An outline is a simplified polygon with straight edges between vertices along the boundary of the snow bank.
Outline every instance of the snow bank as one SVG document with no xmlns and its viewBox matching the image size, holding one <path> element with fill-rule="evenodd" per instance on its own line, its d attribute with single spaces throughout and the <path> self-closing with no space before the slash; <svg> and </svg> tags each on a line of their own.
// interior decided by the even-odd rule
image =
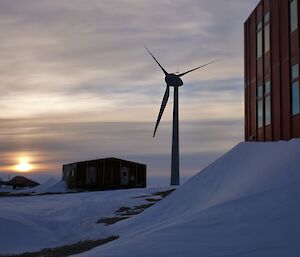
<svg viewBox="0 0 300 257">
<path fill-rule="evenodd" d="M 44 189 L 44 193 L 65 193 L 69 191 L 66 186 L 66 183 L 64 181 L 60 181 L 50 186 L 45 190 Z"/>
<path fill-rule="evenodd" d="M 120 235 L 120 239 L 114 241 L 108 244 L 78 255 L 82 257 L 100 256 L 111 257 L 159 256 L 164 257 L 200 256 L 211 257 L 237 256 L 254 257 L 269 257 L 298 256 L 300 252 L 300 157 L 300 140 L 292 140 L 288 142 L 254 143 L 241 143 L 188 181 L 168 197 L 140 215 L 111 226 L 112 233 Z"/>
</svg>

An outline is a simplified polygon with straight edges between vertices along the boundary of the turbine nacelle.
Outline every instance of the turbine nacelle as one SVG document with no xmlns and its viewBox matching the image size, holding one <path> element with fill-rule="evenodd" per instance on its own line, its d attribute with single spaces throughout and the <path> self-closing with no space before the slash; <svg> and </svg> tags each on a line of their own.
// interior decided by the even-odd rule
<svg viewBox="0 0 300 257">
<path fill-rule="evenodd" d="M 165 77 L 165 81 L 168 86 L 179 87 L 183 85 L 183 82 L 179 76 L 180 75 L 178 75 L 171 73 L 172 74 L 167 74 Z"/>
</svg>

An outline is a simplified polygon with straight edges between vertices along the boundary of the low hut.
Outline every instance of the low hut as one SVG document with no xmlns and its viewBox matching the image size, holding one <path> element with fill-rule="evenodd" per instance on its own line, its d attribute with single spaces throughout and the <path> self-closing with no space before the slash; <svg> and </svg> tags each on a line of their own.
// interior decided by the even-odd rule
<svg viewBox="0 0 300 257">
<path fill-rule="evenodd" d="M 111 189 L 130 188 L 137 188 L 146 187 L 146 165 L 130 161 L 114 158 L 105 158 L 103 159 L 99 159 L 72 163 L 63 165 L 62 172 L 62 178 L 70 189 L 77 188 L 87 189 L 92 190 Z"/>
<path fill-rule="evenodd" d="M 25 177 L 21 176 L 16 176 L 10 180 L 7 184 L 7 185 L 11 186 L 15 189 L 19 188 L 34 187 L 40 184 L 36 182 Z"/>
</svg>

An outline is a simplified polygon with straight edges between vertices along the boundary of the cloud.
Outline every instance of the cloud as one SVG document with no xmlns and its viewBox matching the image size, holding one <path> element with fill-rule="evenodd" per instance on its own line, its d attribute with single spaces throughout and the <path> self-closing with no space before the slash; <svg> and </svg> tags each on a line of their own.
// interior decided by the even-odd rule
<svg viewBox="0 0 300 257">
<path fill-rule="evenodd" d="M 61 120 L 57 121 L 45 119 L 17 119 L 15 120 L 0 120 L 7 126 L 0 130 L 1 145 L 0 150 L 0 170 L 7 171 L 11 170 L 11 166 L 16 164 L 16 159 L 20 156 L 29 156 L 36 168 L 35 173 L 43 174 L 48 171 L 59 178 L 62 164 L 72 162 L 91 159 L 110 157 L 110 156 L 128 159 L 147 164 L 150 178 L 169 177 L 171 137 L 171 122 L 163 122 L 158 131 L 156 139 L 152 138 L 153 122 L 81 122 Z M 193 175 L 222 153 L 241 140 L 242 120 L 207 120 L 202 122 L 197 121 L 185 122 L 181 123 L 181 153 L 182 169 L 186 177 Z"/>
<path fill-rule="evenodd" d="M 213 1 L 209 4 L 205 1 L 138 1 L 84 1 L 44 1 L 13 1 L 2 0 L 0 4 L 2 18 L 0 22 L 1 30 L 5 35 L 5 39 L 0 48 L 2 59 L 2 74 L 3 85 L 13 85 L 17 89 L 30 89 L 35 86 L 34 90 L 50 91 L 73 86 L 94 82 L 100 86 L 122 84 L 126 81 L 126 87 L 131 87 L 129 82 L 153 80 L 159 73 L 154 73 L 155 67 L 141 44 L 147 42 L 161 61 L 170 71 L 179 69 L 187 69 L 211 59 L 223 57 L 225 62 L 216 65 L 213 74 L 209 68 L 204 74 L 206 78 L 217 77 L 240 76 L 242 72 L 242 45 L 241 35 L 245 13 L 249 12 L 250 1 L 242 4 L 230 1 L 224 5 L 222 1 Z"/>
<path fill-rule="evenodd" d="M 15 161 L 13 155 L 22 152 L 30 152 L 37 161 L 36 165 L 45 171 L 59 172 L 61 163 L 69 161 L 107 155 L 136 156 L 142 160 L 151 159 L 149 169 L 156 165 L 157 173 L 167 169 L 159 160 L 166 160 L 170 150 L 172 107 L 172 97 L 164 115 L 157 139 L 153 141 L 151 135 L 165 87 L 163 75 L 159 68 L 143 47 L 143 42 L 147 45 L 167 70 L 171 72 L 184 71 L 215 59 L 222 58 L 220 62 L 213 64 L 184 77 L 185 86 L 180 89 L 180 104 L 182 156 L 187 156 L 191 163 L 197 154 L 204 156 L 208 153 L 220 154 L 242 138 L 243 96 L 243 24 L 258 0 L 239 1 L 231 0 L 226 1 L 216 0 L 137 1 L 133 0 L 114 1 L 79 0 L 67 1 L 0 0 L 0 28 L 1 32 L 0 49 L 0 117 L 1 121 L 0 132 L 1 145 L 0 150 L 4 157 L 0 160 L 2 170 Z"/>
</svg>

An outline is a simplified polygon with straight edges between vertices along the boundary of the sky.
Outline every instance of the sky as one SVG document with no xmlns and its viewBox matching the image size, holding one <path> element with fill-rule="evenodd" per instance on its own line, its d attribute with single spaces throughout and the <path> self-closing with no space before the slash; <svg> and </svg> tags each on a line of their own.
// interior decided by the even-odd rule
<svg viewBox="0 0 300 257">
<path fill-rule="evenodd" d="M 41 182 L 50 177 L 61 178 L 62 164 L 98 158 L 117 157 L 147 164 L 148 185 L 168 185 L 170 178 L 172 115 L 172 101 L 173 91 L 155 138 L 152 138 L 155 123 L 165 89 L 164 75 L 142 44 L 148 47 L 168 72 L 182 72 L 219 58 L 220 61 L 182 77 L 185 85 L 179 90 L 180 108 L 180 153 L 181 181 L 184 182 L 243 139 L 243 24 L 259 0 L 138 0 L 38 0 L 0 0 L 0 177 L 4 180 L 16 175 L 24 175 Z M 16 166 L 25 159 L 31 165 L 32 171 L 24 173 L 16 172 Z"/>
</svg>

